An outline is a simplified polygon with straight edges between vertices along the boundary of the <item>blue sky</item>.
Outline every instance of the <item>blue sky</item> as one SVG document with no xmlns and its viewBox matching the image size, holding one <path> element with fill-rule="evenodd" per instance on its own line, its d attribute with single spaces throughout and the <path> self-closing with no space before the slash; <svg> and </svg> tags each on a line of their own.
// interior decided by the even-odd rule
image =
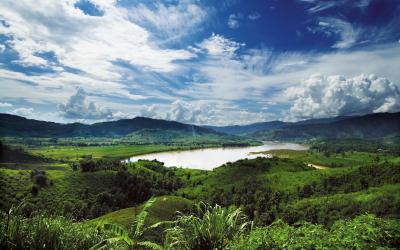
<svg viewBox="0 0 400 250">
<path fill-rule="evenodd" d="M 189 123 L 218 125 L 241 124 L 279 119 L 290 121 L 331 116 L 400 111 L 400 2 L 393 0 L 325 0 L 267 0 L 259 1 L 167 0 L 163 1 L 137 0 L 58 0 L 18 1 L 2 0 L 0 6 L 0 111 L 37 119 L 61 122 L 93 122 L 143 116 L 173 120 Z"/>
</svg>

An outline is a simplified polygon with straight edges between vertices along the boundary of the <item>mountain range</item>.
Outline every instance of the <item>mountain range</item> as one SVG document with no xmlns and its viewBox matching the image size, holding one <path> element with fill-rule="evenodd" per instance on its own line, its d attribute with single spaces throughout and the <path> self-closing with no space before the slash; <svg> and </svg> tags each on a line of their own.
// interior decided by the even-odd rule
<svg viewBox="0 0 400 250">
<path fill-rule="evenodd" d="M 238 125 L 234 126 L 199 126 L 172 121 L 142 117 L 97 123 L 91 125 L 79 123 L 64 124 L 35 120 L 9 114 L 0 114 L 0 136 L 44 137 L 74 137 L 81 136 L 92 137 L 115 136 L 125 136 L 135 132 L 144 130 L 148 133 L 152 131 L 170 131 L 181 132 L 190 135 L 205 135 L 209 134 L 218 135 L 226 134 L 239 135 L 256 138 L 260 140 L 300 140 L 318 138 L 380 138 L 390 136 L 400 136 L 400 112 L 397 113 L 377 113 L 360 116 L 340 116 L 331 118 L 313 119 L 296 122 L 288 122 L 276 121 L 256 123 L 242 126 Z"/>
<path fill-rule="evenodd" d="M 198 126 L 171 121 L 141 117 L 137 117 L 132 119 L 125 119 L 114 121 L 95 123 L 90 125 L 86 124 L 78 123 L 63 124 L 51 122 L 35 120 L 9 114 L 0 114 L 0 136 L 18 136 L 41 137 L 76 137 L 80 136 L 91 137 L 124 136 L 144 129 L 157 130 L 173 130 L 196 135 L 209 134 L 222 134 L 211 129 Z"/>
</svg>

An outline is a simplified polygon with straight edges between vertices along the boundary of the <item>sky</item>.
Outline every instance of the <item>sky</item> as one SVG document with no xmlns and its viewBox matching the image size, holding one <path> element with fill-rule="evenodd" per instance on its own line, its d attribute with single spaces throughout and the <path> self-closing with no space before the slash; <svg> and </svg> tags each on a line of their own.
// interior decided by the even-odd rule
<svg viewBox="0 0 400 250">
<path fill-rule="evenodd" d="M 202 0 L 39 0 L 1 0 L 0 5 L 0 112 L 13 114 L 35 119 L 66 123 L 73 122 L 91 123 L 142 116 L 202 125 L 233 125 L 275 120 L 296 121 L 305 119 L 384 112 L 400 112 L 400 0 Z"/>
</svg>

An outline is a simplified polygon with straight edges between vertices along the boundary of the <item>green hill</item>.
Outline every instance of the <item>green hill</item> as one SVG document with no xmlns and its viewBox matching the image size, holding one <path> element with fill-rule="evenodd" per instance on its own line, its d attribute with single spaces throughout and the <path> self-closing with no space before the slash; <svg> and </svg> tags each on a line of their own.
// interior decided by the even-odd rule
<svg viewBox="0 0 400 250">
<path fill-rule="evenodd" d="M 192 185 L 187 185 L 179 190 L 179 194 L 190 199 L 198 199 L 226 206 L 235 205 L 243 207 L 247 215 L 265 224 L 271 223 L 277 218 L 285 218 L 292 223 L 305 219 L 309 220 L 311 215 L 300 215 L 293 217 L 290 213 L 295 209 L 285 209 L 286 205 L 309 198 L 322 201 L 331 197 L 348 197 L 352 193 L 368 194 L 369 190 L 373 190 L 386 184 L 394 185 L 397 191 L 400 180 L 400 166 L 391 162 L 395 157 L 381 159 L 378 163 L 373 156 L 354 154 L 347 155 L 344 163 L 359 162 L 346 167 L 339 167 L 322 169 L 315 169 L 304 164 L 304 159 L 317 159 L 316 156 L 297 156 L 290 158 L 259 158 L 247 160 L 242 160 L 224 165 L 206 173 L 193 175 L 191 179 Z M 387 199 L 387 196 L 379 195 L 368 203 L 360 203 L 356 200 L 350 199 L 338 204 L 343 204 L 337 212 L 324 218 L 318 217 L 312 222 L 319 223 L 330 223 L 338 218 L 349 218 L 365 212 L 377 212 L 375 205 L 384 202 L 391 208 L 379 212 L 379 216 L 391 216 L 398 215 L 397 210 L 391 209 L 398 204 L 398 194 L 395 194 L 396 199 Z M 329 211 L 330 207 L 334 207 L 335 203 L 321 203 L 320 211 L 325 209 Z M 390 194 L 392 189 L 384 188 L 381 193 Z M 359 161 L 362 157 L 364 161 Z"/>
<path fill-rule="evenodd" d="M 161 196 L 156 198 L 156 200 L 153 204 L 148 210 L 149 214 L 147 218 L 146 223 L 150 225 L 162 221 L 166 221 L 174 219 L 177 211 L 184 211 L 190 208 L 193 203 L 189 200 L 181 197 L 175 196 Z M 126 208 L 109 213 L 97 218 L 90 221 L 90 223 L 111 222 L 120 224 L 128 228 L 132 224 L 133 220 L 138 213 L 142 210 L 144 203 L 135 207 Z"/>
<path fill-rule="evenodd" d="M 13 148 L 9 146 L 4 144 L 0 141 L 0 162 L 20 163 L 23 162 L 40 162 L 49 161 L 49 159 L 46 159 L 39 156 L 33 155 L 25 151 L 21 148 Z"/>
</svg>

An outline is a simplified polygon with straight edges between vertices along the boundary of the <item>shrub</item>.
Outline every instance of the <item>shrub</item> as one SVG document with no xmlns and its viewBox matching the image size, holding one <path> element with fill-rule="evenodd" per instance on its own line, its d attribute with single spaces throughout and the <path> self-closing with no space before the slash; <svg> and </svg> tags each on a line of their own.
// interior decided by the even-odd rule
<svg viewBox="0 0 400 250">
<path fill-rule="evenodd" d="M 46 186 L 50 183 L 47 182 L 49 182 L 47 176 L 42 174 L 38 174 L 33 177 L 34 183 L 35 183 L 42 187 Z"/>
<path fill-rule="evenodd" d="M 250 225 L 246 217 L 240 209 L 226 209 L 217 205 L 213 207 L 200 203 L 195 208 L 196 215 L 180 215 L 175 222 L 175 226 L 166 230 L 166 244 L 168 248 L 175 249 L 191 249 L 195 250 L 212 249 L 225 249 L 231 240 L 246 232 Z"/>
<path fill-rule="evenodd" d="M 44 171 L 39 171 L 35 169 L 31 171 L 30 176 L 31 179 L 33 183 L 37 184 L 42 187 L 47 186 L 50 184 L 50 181 L 46 175 L 46 172 Z"/>
</svg>

